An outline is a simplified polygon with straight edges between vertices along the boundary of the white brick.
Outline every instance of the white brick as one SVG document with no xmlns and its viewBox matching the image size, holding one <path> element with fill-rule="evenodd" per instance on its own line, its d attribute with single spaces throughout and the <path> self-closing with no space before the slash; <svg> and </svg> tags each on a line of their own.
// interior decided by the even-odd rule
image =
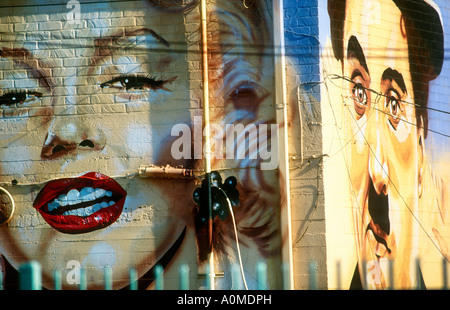
<svg viewBox="0 0 450 310">
<path fill-rule="evenodd" d="M 86 21 L 81 19 L 82 20 L 78 20 L 75 22 L 71 21 L 67 21 L 63 22 L 63 29 L 82 29 L 86 28 Z"/>
<path fill-rule="evenodd" d="M 37 31 L 38 27 L 38 24 L 36 23 L 26 23 L 20 24 L 16 23 L 15 25 L 14 23 L 14 31 L 18 32 L 25 31 Z"/>
<path fill-rule="evenodd" d="M 53 87 L 52 91 L 54 96 L 68 96 L 75 95 L 75 90 L 73 87 L 69 87 L 55 86 L 57 87 Z"/>
<path fill-rule="evenodd" d="M 103 104 L 101 105 L 100 106 L 102 115 L 103 114 L 112 113 L 116 114 L 117 113 L 126 113 L 126 110 L 125 105 L 121 104 Z M 105 103 L 109 103 L 112 101 L 108 100 L 105 100 Z"/>
<path fill-rule="evenodd" d="M 6 79 L 7 77 L 6 73 L 4 73 L 4 77 L 5 79 L 0 81 L 0 85 L 2 89 L 9 89 L 14 88 L 14 81 L 12 80 L 8 80 Z M 1 69 L 1 61 L 0 63 L 0 71 Z"/>
<path fill-rule="evenodd" d="M 79 29 L 75 31 L 75 37 L 78 38 L 93 38 L 94 36 L 94 35 L 91 30 L 85 28 L 83 29 Z"/>
<path fill-rule="evenodd" d="M 63 49 L 58 49 L 54 50 L 52 54 L 57 58 L 68 58 L 75 57 L 75 49 L 69 49 L 61 48 Z"/>
<path fill-rule="evenodd" d="M 36 40 L 49 40 L 50 38 L 50 32 L 48 32 L 36 31 L 38 32 L 26 33 L 26 39 L 27 41 Z"/>
<path fill-rule="evenodd" d="M 5 77 L 8 77 L 8 79 L 16 80 L 17 79 L 23 79 L 27 77 L 27 70 L 10 70 L 12 71 L 5 72 Z"/>
<path fill-rule="evenodd" d="M 90 104 L 90 96 L 82 96 L 78 95 L 76 96 L 69 96 L 65 97 L 65 101 L 66 105 L 85 105 Z M 76 113 L 76 110 L 75 111 Z"/>
<path fill-rule="evenodd" d="M 54 77 L 59 77 L 72 76 L 76 76 L 77 69 L 75 68 L 53 68 L 51 71 L 51 75 Z"/>
<path fill-rule="evenodd" d="M 49 16 L 46 14 L 34 14 L 32 15 L 25 15 L 25 20 L 27 23 L 36 22 L 44 22 L 49 20 Z"/>
<path fill-rule="evenodd" d="M 59 49 L 63 47 L 62 42 L 61 40 L 47 40 L 45 41 L 39 41 L 37 42 L 39 51 L 40 50 L 44 50 L 48 49 L 50 50 Z"/>
<path fill-rule="evenodd" d="M 4 17 L 0 17 L 0 23 L 8 24 L 11 23 L 24 23 L 25 21 L 24 17 L 22 16 L 2 16 Z"/>
<path fill-rule="evenodd" d="M 3 116 L 3 117 L 7 118 L 12 117 L 10 118 L 24 117 L 28 116 L 28 109 L 22 109 L 18 108 L 20 109 L 13 109 L 15 110 L 9 109 L 4 111 Z"/>
<path fill-rule="evenodd" d="M 115 65 L 130 64 L 136 64 L 137 62 L 136 56 L 123 56 L 116 55 L 112 56 L 112 63 L 117 64 Z"/>
<path fill-rule="evenodd" d="M 22 41 L 24 41 L 26 37 L 25 33 L 11 32 L 13 33 L 8 33 L 2 36 L 8 41 L 24 42 Z"/>
<path fill-rule="evenodd" d="M 66 22 L 68 20 L 67 15 L 70 11 L 68 9 L 67 12 L 61 13 L 55 13 L 48 15 L 48 19 L 49 21 L 53 21 Z"/>
<path fill-rule="evenodd" d="M 99 93 L 101 94 L 95 94 L 91 96 L 91 103 L 94 104 L 104 104 L 111 103 L 112 101 L 111 96 L 106 95 Z"/>
<path fill-rule="evenodd" d="M 30 79 L 29 78 L 25 79 L 18 79 L 14 81 L 14 86 L 15 88 L 34 89 L 38 86 L 38 82 L 34 79 Z"/>
<path fill-rule="evenodd" d="M 111 26 L 114 27 L 124 27 L 135 26 L 136 24 L 136 22 L 135 18 L 131 17 L 127 17 L 125 18 L 116 18 L 111 20 Z"/>
<path fill-rule="evenodd" d="M 0 32 L 8 33 L 13 32 L 13 25 L 11 24 L 0 24 Z"/>
<path fill-rule="evenodd" d="M 50 31 L 55 30 L 59 30 L 63 28 L 63 23 L 60 21 L 49 21 L 45 22 L 39 23 L 39 30 Z"/>
<path fill-rule="evenodd" d="M 50 32 L 52 40 L 53 39 L 63 40 L 67 39 L 71 40 L 75 38 L 75 30 L 71 29 L 63 29 L 65 30 L 53 31 Z"/>
<path fill-rule="evenodd" d="M 87 83 L 87 80 L 82 78 L 85 82 L 84 84 L 77 87 L 76 91 L 78 95 L 91 95 L 97 93 L 100 89 L 100 87 L 98 86 L 93 86 L 88 84 L 90 83 Z"/>
<path fill-rule="evenodd" d="M 82 6 L 81 13 L 81 19 L 84 20 L 88 21 L 93 19 L 97 19 L 99 15 L 96 8 L 94 7 L 89 8 L 86 6 Z"/>
<path fill-rule="evenodd" d="M 111 21 L 108 19 L 98 19 L 94 18 L 96 19 L 88 19 L 87 22 L 87 27 L 92 28 L 106 28 L 111 26 Z"/>
<path fill-rule="evenodd" d="M 148 17 L 156 10 L 135 10 L 129 9 L 131 10 L 126 10 L 123 12 L 123 16 L 128 17 Z"/>
<path fill-rule="evenodd" d="M 91 66 L 89 67 L 80 67 L 76 68 L 77 70 L 77 76 L 98 76 L 101 69 L 101 67 L 99 66 Z"/>
<path fill-rule="evenodd" d="M 97 105 L 87 104 L 85 104 L 81 105 L 81 104 L 77 106 L 77 115 L 84 115 L 86 114 L 91 115 L 100 114 L 101 112 L 101 107 Z"/>
<path fill-rule="evenodd" d="M 102 11 L 98 12 L 98 17 L 101 18 L 121 18 L 123 16 L 123 12 L 121 11 Z"/>
<path fill-rule="evenodd" d="M 63 84 L 63 85 L 68 86 L 82 86 L 87 85 L 87 83 L 86 79 L 79 79 L 73 76 L 68 79 L 64 79 Z"/>
<path fill-rule="evenodd" d="M 58 105 L 53 108 L 53 112 L 55 116 L 68 115 L 75 115 L 76 111 L 76 107 L 73 105 Z M 66 98 L 68 98 L 67 96 Z"/>
<path fill-rule="evenodd" d="M 89 58 L 82 58 L 78 57 L 76 58 L 67 58 L 63 59 L 63 63 L 64 67 L 85 67 L 89 65 Z"/>
</svg>

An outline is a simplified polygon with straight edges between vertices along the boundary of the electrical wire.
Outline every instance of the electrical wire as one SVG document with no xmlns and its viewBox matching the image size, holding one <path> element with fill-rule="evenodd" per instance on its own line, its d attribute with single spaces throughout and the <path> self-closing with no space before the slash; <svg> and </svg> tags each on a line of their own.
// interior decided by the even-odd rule
<svg viewBox="0 0 450 310">
<path fill-rule="evenodd" d="M 388 176 L 390 182 L 393 186 L 403 201 L 406 207 L 425 234 L 445 260 L 449 261 L 448 260 L 445 254 L 439 248 L 425 229 L 418 218 L 414 214 L 408 205 L 396 186 Z M 343 159 L 348 177 L 350 185 L 350 191 L 353 198 L 356 203 L 356 211 L 362 219 L 362 207 L 361 203 L 358 198 L 356 190 L 351 180 L 350 169 L 347 159 L 345 155 L 343 155 Z M 324 82 L 324 86 L 325 86 L 328 97 L 328 101 L 333 115 L 336 128 L 337 126 L 337 121 L 333 106 L 331 103 L 330 93 L 326 82 Z M 350 115 L 352 115 L 353 119 L 359 127 L 359 131 L 361 131 L 361 128 L 352 114 L 344 100 L 344 105 L 347 109 Z M 348 142 L 344 143 L 346 144 L 342 146 L 339 130 L 337 130 L 338 139 L 341 145 L 340 152 L 345 146 Z M 369 146 L 370 151 L 373 152 L 366 138 L 362 132 L 361 133 Z M 374 155 L 381 167 L 383 169 L 378 159 L 375 154 Z M 365 282 L 365 277 L 362 277 L 363 282 L 363 286 Z M 365 264 L 363 263 L 362 269 L 363 267 L 365 274 Z M 386 175 L 388 174 L 383 170 Z"/>
<path fill-rule="evenodd" d="M 410 212 L 414 219 L 418 224 L 429 239 L 443 257 L 447 259 L 445 255 L 440 249 L 423 226 L 419 219 L 416 216 L 409 206 L 396 185 L 390 177 L 388 173 L 385 171 L 383 166 L 373 150 L 364 134 L 361 130 L 361 128 L 357 129 L 362 132 L 361 133 L 368 146 L 370 151 L 378 163 L 381 168 L 383 172 L 388 178 L 389 182 L 394 188 L 403 202 L 408 211 Z M 357 122 L 352 113 L 348 113 L 351 114 L 356 124 Z"/>
<path fill-rule="evenodd" d="M 319 175 L 320 167 L 322 167 L 320 161 L 317 165 L 317 169 L 316 186 L 317 196 L 315 200 L 314 206 L 311 208 L 313 209 L 311 213 L 310 212 L 309 217 L 312 218 L 316 211 L 318 206 L 319 198 L 320 194 L 319 189 Z M 309 229 L 311 224 L 313 220 L 311 219 L 308 222 L 308 223 L 302 234 L 293 242 L 294 246 L 300 242 L 306 234 Z M 320 160 L 322 160 L 324 156 L 327 156 L 324 154 L 319 157 Z"/>
<path fill-rule="evenodd" d="M 397 100 L 413 106 L 419 109 L 426 109 L 431 110 L 445 114 L 449 114 L 450 116 L 450 111 L 441 110 L 429 107 L 421 107 L 417 104 L 403 100 Z M 352 80 L 347 77 L 334 74 L 329 74 L 324 78 L 330 80 L 339 78 L 355 84 Z M 387 96 L 381 93 L 376 92 L 376 91 L 366 87 L 359 85 L 360 87 L 377 95 L 377 96 L 387 98 Z M 427 127 L 427 130 L 436 134 L 446 137 L 450 138 L 450 135 Z M 410 122 L 402 118 L 398 119 L 409 124 L 418 128 L 424 129 L 426 128 L 415 123 Z M 373 103 L 370 108 L 382 113 L 392 116 L 392 115 L 375 107 Z M 335 86 L 345 90 L 345 88 L 336 84 L 332 82 Z M 351 106 L 345 103 L 345 107 Z M 343 96 L 343 98 L 350 98 L 347 96 Z M 374 103 L 375 101 L 370 102 Z M 333 76 L 333 78 L 329 77 Z"/>
<path fill-rule="evenodd" d="M 4 5 L 0 6 L 0 8 L 6 8 L 29 7 L 36 7 L 53 6 L 59 4 L 39 4 L 37 5 L 16 5 L 18 6 Z M 110 0 L 108 1 L 103 1 L 89 2 L 84 4 L 97 4 L 106 3 L 129 2 L 136 2 L 133 0 L 118 0 L 114 1 Z M 327 77 L 332 78 L 341 78 L 353 83 L 348 77 L 336 75 L 337 74 L 331 74 Z M 316 36 L 299 33 L 291 30 L 285 30 L 288 32 L 300 35 L 314 38 L 320 42 Z M 430 107 L 426 107 L 426 109 L 446 114 L 450 114 L 450 111 L 441 110 Z M 428 129 L 428 130 L 437 134 L 442 135 L 446 137 L 450 137 L 450 135 L 445 134 L 434 130 Z M 403 101 L 404 103 L 416 106 L 418 108 L 423 108 L 412 102 Z M 365 88 L 367 90 L 375 93 L 380 96 L 385 96 L 384 94 L 378 93 L 371 89 Z M 236 53 L 236 54 L 249 56 L 251 53 L 244 52 Z M 243 0 L 243 4 L 247 9 L 251 7 L 253 3 L 249 6 L 246 4 L 246 0 Z M 372 108 L 378 111 L 389 115 L 389 113 L 376 108 Z M 351 140 L 350 138 L 341 148 L 341 149 L 345 147 Z M 419 127 L 417 124 L 407 122 L 410 124 Z M 195 51 L 178 51 L 185 53 Z M 243 169 L 247 169 L 252 167 L 243 167 Z M 261 56 L 261 53 L 255 54 Z M 326 153 L 322 156 L 328 156 Z M 65 3 L 59 5 L 67 5 Z M 408 122 L 407 121 L 402 119 L 402 121 Z M 298 57 L 300 55 L 294 54 Z M 129 177 L 126 175 L 122 177 Z M 268 55 L 267 53 L 263 55 Z M 43 182 L 39 184 L 46 183 Z M 6 184 L 5 182 L 1 184 Z"/>
<path fill-rule="evenodd" d="M 216 187 L 225 195 L 227 203 L 232 219 L 233 226 L 234 230 L 236 244 L 240 269 L 241 275 L 245 289 L 248 290 L 248 288 L 247 284 L 243 267 L 242 259 L 240 249 L 238 234 L 235 218 L 234 213 L 232 209 L 232 205 L 229 199 L 224 190 L 219 187 Z"/>
<path fill-rule="evenodd" d="M 0 9 L 7 8 L 21 8 L 38 7 L 59 6 L 64 6 L 66 7 L 69 0 L 68 1 L 61 3 L 44 3 L 34 4 L 14 5 L 0 5 Z M 85 5 L 100 4 L 110 3 L 131 2 L 141 2 L 137 0 L 112 0 L 98 1 L 86 2 L 86 0 L 84 0 L 85 2 L 79 4 Z"/>
<path fill-rule="evenodd" d="M 401 199 L 404 204 L 406 208 L 422 230 L 436 248 L 443 258 L 447 259 L 445 255 L 434 241 L 420 221 L 411 209 L 396 185 L 390 177 L 388 173 L 385 171 L 383 166 L 370 145 L 361 128 L 354 116 L 349 109 L 348 105 L 346 105 L 348 111 L 351 116 L 358 127 L 358 131 L 363 137 L 371 153 L 378 163 L 383 172 L 388 178 L 389 182 L 393 187 Z M 346 162 L 348 173 L 350 173 L 349 168 Z M 355 200 L 358 201 L 357 197 L 355 195 Z M 350 179 L 350 183 L 352 183 L 351 181 Z"/>
<path fill-rule="evenodd" d="M 53 178 L 44 180 L 46 181 L 37 182 L 17 183 L 13 181 L 11 182 L 0 182 L 0 186 L 12 186 L 16 187 L 29 186 L 41 186 L 46 184 L 47 183 L 52 181 L 62 179 L 60 178 L 57 177 Z M 128 179 L 134 178 L 135 176 L 139 175 L 139 172 L 134 172 L 136 173 L 131 173 L 113 176 L 109 178 L 115 179 L 119 179 L 123 178 Z M 72 176 L 75 177 L 79 177 L 77 176 Z M 69 177 L 65 177 L 63 178 L 67 178 Z"/>
<path fill-rule="evenodd" d="M 402 102 L 406 104 L 414 106 L 417 108 L 430 110 L 450 115 L 450 111 L 447 111 L 433 108 L 429 107 L 423 107 L 416 103 L 411 102 L 404 100 L 399 99 L 396 101 Z M 336 74 L 328 74 L 328 77 L 334 76 L 330 79 L 336 78 L 335 79 L 339 78 L 347 81 L 356 85 L 357 84 L 348 77 Z M 388 96 L 369 88 L 359 85 L 361 88 L 371 92 L 378 96 L 388 98 Z M 341 88 L 344 89 L 346 88 Z"/>
<path fill-rule="evenodd" d="M 356 202 L 357 206 L 356 207 L 356 211 L 359 215 L 360 218 L 362 218 L 362 214 L 360 202 L 357 198 L 357 194 L 352 181 L 351 180 L 350 170 L 349 165 L 347 161 L 347 157 L 342 153 L 342 157 L 344 162 L 350 187 L 350 193 Z M 334 119 L 335 125 L 336 129 L 337 127 L 337 121 L 336 117 L 330 96 L 330 92 L 328 88 L 328 85 L 325 81 L 324 84 L 328 98 L 328 102 Z M 342 151 L 344 147 L 342 144 L 340 135 L 339 130 L 337 130 L 337 134 L 339 143 L 341 146 L 340 151 Z M 364 265 L 363 268 L 365 267 Z"/>
</svg>

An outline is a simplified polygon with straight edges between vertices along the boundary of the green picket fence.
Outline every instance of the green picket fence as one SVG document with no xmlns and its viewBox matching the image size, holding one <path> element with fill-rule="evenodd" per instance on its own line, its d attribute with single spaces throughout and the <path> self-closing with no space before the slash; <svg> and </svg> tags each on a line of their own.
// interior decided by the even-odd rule
<svg viewBox="0 0 450 310">
<path fill-rule="evenodd" d="M 19 290 L 42 290 L 42 270 L 40 264 L 35 261 L 31 261 L 20 266 L 19 271 Z M 266 290 L 268 286 L 267 279 L 267 271 L 266 264 L 263 262 L 256 264 L 257 290 Z M 179 265 L 179 290 L 191 290 L 189 280 L 189 267 L 187 264 Z M 155 290 L 164 290 L 164 272 L 162 266 L 158 265 L 154 269 Z M 104 277 L 104 290 L 112 290 L 113 286 L 113 279 L 112 268 L 108 267 L 104 267 L 103 273 Z M 138 290 L 138 281 L 136 269 L 132 268 L 129 271 L 129 290 Z M 53 290 L 61 290 L 62 286 L 61 275 L 61 271 L 55 270 L 53 274 Z M 87 290 L 87 282 L 86 271 L 80 268 L 80 282 L 78 286 L 80 290 Z M 232 266 L 233 277 L 241 277 L 239 266 Z M 238 282 L 235 289 L 244 289 L 244 283 Z M 204 288 L 210 290 L 210 281 L 206 280 Z M 0 290 L 3 290 L 3 283 L 0 272 Z M 205 274 L 209 274 L 208 267 Z M 287 270 L 285 267 L 283 270 Z"/>
<path fill-rule="evenodd" d="M 42 278 L 41 267 L 38 262 L 32 261 L 22 265 L 19 269 L 19 286 L 20 290 L 42 290 Z M 256 271 L 256 290 L 266 290 L 268 287 L 267 274 L 267 267 L 264 262 L 260 262 L 255 265 Z M 309 264 L 309 282 L 308 289 L 313 290 L 320 289 L 318 279 L 318 273 L 319 271 L 317 262 L 311 261 Z M 179 290 L 187 290 L 191 289 L 189 281 L 189 266 L 185 264 L 179 266 Z M 155 286 L 156 290 L 164 290 L 164 271 L 161 265 L 157 265 L 154 270 Z M 113 276 L 111 267 L 104 267 L 104 290 L 113 290 Z M 137 283 L 138 279 L 136 270 L 132 267 L 129 272 L 129 290 L 138 290 Z M 61 271 L 54 271 L 53 278 L 53 290 L 62 290 Z M 442 275 L 443 285 L 441 289 L 448 290 L 447 268 L 448 262 L 443 258 L 442 265 Z M 79 290 L 87 290 L 86 270 L 80 268 L 80 279 Z M 284 280 L 283 289 L 289 289 L 289 270 L 286 265 L 282 265 L 282 271 Z M 235 279 L 242 279 L 240 267 L 234 264 L 231 269 L 232 274 Z M 418 280 L 416 289 L 422 289 L 420 278 L 420 261 L 416 260 L 416 269 Z M 246 289 L 245 279 L 242 281 L 237 281 L 235 289 L 239 290 Z M 388 284 L 388 288 L 393 288 L 392 277 L 392 273 L 388 276 L 391 281 Z M 3 290 L 3 283 L 2 274 L 0 271 L 0 290 Z M 205 279 L 205 284 L 204 288 L 210 289 L 208 279 Z M 340 269 L 338 263 L 337 269 L 339 273 Z M 339 283 L 336 289 L 341 289 Z M 390 271 L 392 272 L 392 265 L 390 265 Z M 338 282 L 341 277 L 338 275 Z M 207 269 L 206 274 L 210 274 Z"/>
</svg>

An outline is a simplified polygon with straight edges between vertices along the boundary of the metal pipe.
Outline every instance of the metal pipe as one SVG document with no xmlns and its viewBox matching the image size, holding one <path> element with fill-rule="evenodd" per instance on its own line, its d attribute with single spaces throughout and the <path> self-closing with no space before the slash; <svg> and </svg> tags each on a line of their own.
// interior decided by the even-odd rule
<svg viewBox="0 0 450 310">
<path fill-rule="evenodd" d="M 139 169 L 138 174 L 141 178 L 168 178 L 172 179 L 174 178 L 191 179 L 195 178 L 193 170 L 191 169 L 180 168 L 172 167 L 169 165 L 164 166 L 146 165 L 141 165 Z"/>
<path fill-rule="evenodd" d="M 205 174 L 208 187 L 208 198 L 209 218 L 208 222 L 209 234 L 209 249 L 210 249 L 208 262 L 209 264 L 209 286 L 211 290 L 214 290 L 214 276 L 215 272 L 214 267 L 214 257 L 212 247 L 213 230 L 212 219 L 211 188 L 211 154 L 210 131 L 209 100 L 209 93 L 208 56 L 207 33 L 207 19 L 206 0 L 201 0 L 201 29 L 202 51 L 202 71 L 203 93 L 203 111 L 204 127 L 203 131 L 204 135 L 204 145 L 203 150 L 205 158 Z"/>
<path fill-rule="evenodd" d="M 279 157 L 279 172 L 283 175 L 284 179 L 280 181 L 285 192 L 284 194 L 285 198 L 281 207 L 281 227 L 283 228 L 282 237 L 284 241 L 282 249 L 283 262 L 287 263 L 287 268 L 291 271 L 287 273 L 289 278 L 285 281 L 292 290 L 294 282 L 293 277 L 292 231 L 291 224 L 290 187 L 288 150 L 287 105 L 286 76 L 285 43 L 284 38 L 284 7 L 283 0 L 273 0 L 273 25 L 274 33 L 273 37 L 275 53 L 274 61 L 275 71 L 275 87 L 276 117 L 278 126 L 282 126 L 280 133 L 280 141 L 284 141 L 280 144 Z"/>
</svg>

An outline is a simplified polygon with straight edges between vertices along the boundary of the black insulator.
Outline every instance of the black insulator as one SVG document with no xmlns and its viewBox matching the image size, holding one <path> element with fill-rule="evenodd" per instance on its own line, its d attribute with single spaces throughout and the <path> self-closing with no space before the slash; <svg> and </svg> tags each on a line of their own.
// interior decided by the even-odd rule
<svg viewBox="0 0 450 310">
<path fill-rule="evenodd" d="M 223 184 L 222 182 L 222 178 L 218 172 L 214 171 L 210 175 L 211 197 L 212 216 L 213 220 L 217 217 L 222 220 L 225 220 L 230 212 L 228 202 L 229 201 L 234 208 L 239 204 L 239 193 L 236 188 L 237 184 L 237 180 L 233 175 L 227 178 Z M 196 188 L 193 194 L 194 201 L 199 208 L 198 211 L 198 216 L 200 216 L 202 222 L 206 220 L 209 216 L 208 196 L 208 181 L 206 177 L 202 182 L 201 187 Z"/>
</svg>

